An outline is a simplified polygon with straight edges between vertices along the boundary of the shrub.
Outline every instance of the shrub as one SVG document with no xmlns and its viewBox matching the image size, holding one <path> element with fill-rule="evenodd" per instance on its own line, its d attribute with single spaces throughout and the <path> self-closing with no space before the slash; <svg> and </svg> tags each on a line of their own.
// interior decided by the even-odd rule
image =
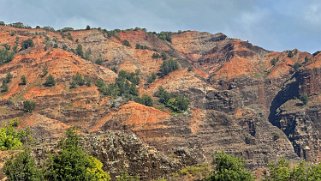
<svg viewBox="0 0 321 181">
<path fill-rule="evenodd" d="M 43 180 L 42 172 L 37 166 L 35 162 L 35 158 L 31 156 L 31 154 L 29 150 L 25 150 L 17 155 L 18 156 L 13 157 L 7 161 L 6 161 L 4 166 L 3 171 L 7 177 L 8 180 L 19 180 L 34 181 L 38 181 Z"/>
<path fill-rule="evenodd" d="M 162 52 L 161 55 L 162 60 L 166 60 L 167 58 L 167 56 L 165 52 Z"/>
<path fill-rule="evenodd" d="M 121 43 L 125 46 L 130 47 L 131 46 L 128 40 L 125 40 Z"/>
<path fill-rule="evenodd" d="M 8 87 L 7 83 L 3 81 L 1 87 L 0 86 L 1 92 L 7 92 L 8 91 Z"/>
<path fill-rule="evenodd" d="M 90 30 L 91 28 L 88 24 L 86 27 L 86 30 Z"/>
<path fill-rule="evenodd" d="M 270 61 L 271 65 L 275 66 L 276 64 L 279 60 L 278 58 L 274 58 Z"/>
<path fill-rule="evenodd" d="M 157 34 L 158 38 L 162 40 L 164 40 L 170 42 L 171 42 L 171 37 L 172 33 L 170 32 L 161 32 Z"/>
<path fill-rule="evenodd" d="M 164 88 L 160 87 L 159 87 L 158 91 L 155 94 L 155 96 L 159 98 L 159 102 L 163 104 L 171 109 L 176 112 L 180 112 L 185 111 L 188 109 L 190 102 L 188 98 L 182 95 L 176 95 L 172 93 L 167 92 Z"/>
<path fill-rule="evenodd" d="M 292 68 L 296 71 L 300 70 L 299 69 L 302 65 L 299 63 L 297 62 L 293 64 Z"/>
<path fill-rule="evenodd" d="M 91 79 L 89 77 L 85 76 L 85 77 L 78 73 L 72 77 L 72 80 L 70 84 L 70 88 L 75 88 L 79 86 L 85 86 L 83 85 L 91 86 Z"/>
<path fill-rule="evenodd" d="M 76 50 L 76 54 L 80 56 L 80 57 L 84 57 L 83 48 L 82 50 L 82 45 L 78 44 Z"/>
<path fill-rule="evenodd" d="M 148 106 L 152 106 L 153 104 L 153 100 L 150 96 L 146 95 L 141 96 L 143 97 L 138 97 L 134 100 L 137 102 L 144 105 Z"/>
<path fill-rule="evenodd" d="M 19 85 L 26 85 L 27 84 L 27 80 L 25 75 L 22 75 L 20 79 L 21 79 Z"/>
<path fill-rule="evenodd" d="M 49 161 L 48 167 L 45 173 L 45 178 L 48 180 L 90 180 L 88 181 L 100 180 L 109 181 L 111 179 L 108 173 L 104 172 L 102 168 L 103 164 L 99 160 L 94 157 L 87 154 L 81 147 L 79 142 L 80 138 L 73 129 L 69 129 L 66 133 L 66 139 L 61 141 L 60 146 L 61 151 L 54 155 Z"/>
<path fill-rule="evenodd" d="M 43 85 L 47 87 L 50 87 L 55 86 L 56 82 L 53 76 L 51 75 L 49 75 L 46 80 L 44 84 Z"/>
<path fill-rule="evenodd" d="M 306 105 L 308 103 L 308 99 L 309 100 L 307 95 L 303 95 L 299 97 L 299 98 L 303 104 L 304 105 Z"/>
<path fill-rule="evenodd" d="M 23 109 L 26 113 L 27 112 L 31 113 L 35 108 L 35 102 L 34 102 L 30 100 L 25 100 L 27 101 L 23 101 Z"/>
<path fill-rule="evenodd" d="M 34 46 L 34 43 L 32 39 L 28 39 L 24 41 L 23 41 L 21 46 L 22 48 L 22 50 L 24 50 Z"/>
<path fill-rule="evenodd" d="M 5 22 L 4 21 L 0 21 L 0 26 L 4 26 L 5 24 Z"/>
<path fill-rule="evenodd" d="M 23 144 L 22 141 L 26 135 L 26 132 L 22 131 L 16 131 L 12 124 L 7 125 L 7 126 L 0 128 L 0 150 L 7 150 L 16 149 L 20 148 Z"/>
<path fill-rule="evenodd" d="M 99 65 L 102 65 L 104 61 L 103 62 L 102 58 L 97 58 L 99 59 L 96 59 L 95 63 Z"/>
<path fill-rule="evenodd" d="M 253 175 L 252 177 L 251 172 L 246 169 L 245 170 L 245 165 L 243 160 L 239 158 L 226 154 L 222 152 L 219 152 L 214 154 L 213 162 L 214 166 L 214 170 L 212 174 L 207 180 L 212 181 L 250 181 L 254 180 Z"/>
<path fill-rule="evenodd" d="M 151 73 L 147 78 L 147 83 L 149 84 L 153 83 L 156 79 L 157 77 L 155 73 Z"/>
<path fill-rule="evenodd" d="M 177 61 L 173 60 L 174 59 L 169 59 L 171 60 L 164 61 L 161 66 L 160 69 L 160 76 L 162 77 L 169 74 L 169 73 L 174 71 L 178 69 L 178 65 Z"/>
<path fill-rule="evenodd" d="M 153 59 L 157 59 L 161 58 L 161 55 L 157 53 L 153 53 L 152 56 Z"/>
<path fill-rule="evenodd" d="M 148 47 L 146 45 L 136 44 L 136 49 L 140 49 L 145 50 L 143 49 L 148 49 Z"/>
<path fill-rule="evenodd" d="M 10 51 L 10 46 L 8 47 L 9 46 L 4 46 L 4 48 L 1 48 L 0 51 L 0 65 L 6 63 L 7 63 L 13 60 L 15 52 L 14 51 Z"/>
<path fill-rule="evenodd" d="M 132 176 L 127 173 L 122 173 L 121 175 L 117 176 L 116 177 L 116 181 L 140 181 L 140 180 L 139 176 Z"/>
<path fill-rule="evenodd" d="M 121 70 L 118 74 L 118 78 L 121 79 L 126 79 L 132 83 L 136 85 L 138 85 L 140 80 L 139 75 L 139 71 L 133 72 L 130 73 L 123 70 Z"/>
<path fill-rule="evenodd" d="M 11 73 L 7 73 L 5 79 L 2 81 L 5 83 L 10 83 L 12 78 L 13 78 L 12 74 Z"/>
</svg>

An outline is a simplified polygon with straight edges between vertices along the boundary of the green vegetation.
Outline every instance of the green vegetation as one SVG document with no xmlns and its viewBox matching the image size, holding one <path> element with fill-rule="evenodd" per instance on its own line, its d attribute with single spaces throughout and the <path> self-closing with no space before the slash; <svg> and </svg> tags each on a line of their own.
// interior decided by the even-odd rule
<svg viewBox="0 0 321 181">
<path fill-rule="evenodd" d="M 82 47 L 82 45 L 78 44 L 76 50 L 76 54 L 83 58 L 84 57 L 84 53 Z"/>
<path fill-rule="evenodd" d="M 188 166 L 183 168 L 177 172 L 175 172 L 172 176 L 174 180 L 182 180 L 182 176 L 183 178 L 187 176 L 187 178 L 198 178 L 194 180 L 204 180 L 209 176 L 211 171 L 209 165 L 205 164 L 199 164 L 201 165 L 196 165 Z"/>
<path fill-rule="evenodd" d="M 34 46 L 34 43 L 32 39 L 28 39 L 24 41 L 23 41 L 21 46 L 22 48 L 22 50 L 24 50 Z"/>
<path fill-rule="evenodd" d="M 121 175 L 117 176 L 116 177 L 116 181 L 140 181 L 140 178 L 137 176 L 132 176 L 127 173 L 122 173 Z"/>
<path fill-rule="evenodd" d="M 15 125 L 13 121 L 8 125 L 4 126 L 5 127 L 0 128 L 0 150 L 7 150 L 16 149 L 20 148 L 23 144 L 23 141 L 27 135 L 28 134 L 24 131 L 16 131 L 14 127 Z"/>
<path fill-rule="evenodd" d="M 53 76 L 51 75 L 49 75 L 46 79 L 45 83 L 43 84 L 44 86 L 49 87 L 55 86 L 56 82 Z"/>
<path fill-rule="evenodd" d="M 7 92 L 8 90 L 8 85 L 11 81 L 11 80 L 13 77 L 11 73 L 7 73 L 5 78 L 2 82 L 2 84 L 0 88 L 1 90 L 1 92 Z"/>
<path fill-rule="evenodd" d="M 143 49 L 141 50 L 149 49 L 149 47 L 145 45 L 137 44 L 136 45 L 136 49 Z"/>
<path fill-rule="evenodd" d="M 150 96 L 146 95 L 141 96 L 143 97 L 139 97 L 135 98 L 135 102 L 148 106 L 153 106 L 153 100 Z"/>
<path fill-rule="evenodd" d="M 150 84 L 154 82 L 156 80 L 157 76 L 155 73 L 151 73 L 147 78 L 147 83 Z"/>
<path fill-rule="evenodd" d="M 22 75 L 20 79 L 20 81 L 19 85 L 26 85 L 27 84 L 27 80 L 25 75 Z"/>
<path fill-rule="evenodd" d="M 241 159 L 227 154 L 222 152 L 219 152 L 214 154 L 214 162 L 213 160 L 214 166 L 214 170 L 212 174 L 207 180 L 210 181 L 250 181 L 254 180 L 254 179 L 250 172 L 245 167 L 244 161 Z"/>
<path fill-rule="evenodd" d="M 160 54 L 155 52 L 155 53 L 152 54 L 152 58 L 154 59 L 158 59 L 162 57 L 161 56 Z"/>
<path fill-rule="evenodd" d="M 301 95 L 299 98 L 303 104 L 304 105 L 306 105 L 307 104 L 309 100 L 307 95 Z"/>
<path fill-rule="evenodd" d="M 94 157 L 89 155 L 81 148 L 80 143 L 80 137 L 76 134 L 74 129 L 69 129 L 66 133 L 66 139 L 61 141 L 60 146 L 61 151 L 53 155 L 49 160 L 48 167 L 44 175 L 47 180 L 87 180 L 91 181 L 102 180 L 107 181 L 111 180 L 111 179 L 108 173 L 104 172 L 102 168 L 103 164 L 99 160 Z"/>
<path fill-rule="evenodd" d="M 8 180 L 11 181 L 25 180 L 26 181 L 39 181 L 43 180 L 43 177 L 42 172 L 37 166 L 35 160 L 35 158 L 31 156 L 31 154 L 30 150 L 24 150 L 24 151 L 13 157 L 6 162 L 4 166 L 3 171 L 7 177 Z"/>
<path fill-rule="evenodd" d="M 140 80 L 139 76 L 139 72 L 137 71 L 134 73 L 130 73 L 122 70 L 118 73 L 118 77 L 116 78 L 115 83 L 106 85 L 104 81 L 100 80 L 96 81 L 96 87 L 97 85 L 99 91 L 104 95 L 116 97 L 117 96 L 123 96 L 130 99 L 134 98 L 138 95 L 138 91 L 136 87 L 136 85 L 138 85 Z"/>
<path fill-rule="evenodd" d="M 25 100 L 27 101 L 23 101 L 23 109 L 26 113 L 27 112 L 31 113 L 35 108 L 35 102 L 34 102 L 30 100 Z"/>
<path fill-rule="evenodd" d="M 162 77 L 169 74 L 169 73 L 174 71 L 178 69 L 179 68 L 178 65 L 177 61 L 172 59 L 166 61 L 165 62 L 164 60 L 160 68 L 160 76 Z"/>
<path fill-rule="evenodd" d="M 125 40 L 121 43 L 125 46 L 130 47 L 131 46 L 128 40 Z"/>
<path fill-rule="evenodd" d="M 13 60 L 15 53 L 15 51 L 11 51 L 10 49 L 11 49 L 9 45 L 5 44 L 4 46 L 3 44 L 3 48 L 0 48 L 0 65 L 7 63 Z"/>
<path fill-rule="evenodd" d="M 95 61 L 96 64 L 101 65 L 102 65 L 104 61 L 103 60 L 102 58 L 97 58 Z"/>
<path fill-rule="evenodd" d="M 88 24 L 86 27 L 86 30 L 90 30 L 91 28 Z"/>
<path fill-rule="evenodd" d="M 297 63 L 294 63 L 292 67 L 294 70 L 294 71 L 298 71 L 299 69 L 302 65 L 300 63 L 296 62 Z"/>
<path fill-rule="evenodd" d="M 274 58 L 270 61 L 271 65 L 275 66 L 276 64 L 279 60 L 278 58 Z"/>
<path fill-rule="evenodd" d="M 155 96 L 159 98 L 159 102 L 163 104 L 171 109 L 176 112 L 183 112 L 187 110 L 190 103 L 189 99 L 186 97 L 182 95 L 178 95 L 171 93 L 167 92 L 164 88 L 160 87 L 159 87 L 158 91 L 155 94 Z"/>
<path fill-rule="evenodd" d="M 0 21 L 0 26 L 4 26 L 5 24 L 5 22 L 4 21 Z"/>
<path fill-rule="evenodd" d="M 157 34 L 157 37 L 162 40 L 164 40 L 170 42 L 171 42 L 171 37 L 172 33 L 170 32 L 161 32 Z"/>
<path fill-rule="evenodd" d="M 83 86 L 85 85 L 89 87 L 90 85 L 91 87 L 91 79 L 89 77 L 85 76 L 85 77 L 78 73 L 72 77 L 72 80 L 70 84 L 70 88 L 75 88 L 79 86 Z"/>
</svg>

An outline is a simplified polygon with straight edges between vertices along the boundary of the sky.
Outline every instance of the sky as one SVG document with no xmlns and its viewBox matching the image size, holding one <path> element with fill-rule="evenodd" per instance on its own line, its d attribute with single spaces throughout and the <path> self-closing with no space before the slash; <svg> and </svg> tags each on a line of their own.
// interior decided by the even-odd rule
<svg viewBox="0 0 321 181">
<path fill-rule="evenodd" d="M 194 30 L 213 33 L 222 32 L 230 37 L 242 39 L 269 50 L 283 51 L 296 48 L 303 51 L 307 51 L 311 53 L 321 49 L 321 0 L 13 0 L 0 0 L 0 21 L 5 21 L 6 23 L 21 22 L 27 25 L 34 26 L 51 26 L 57 29 L 65 27 L 84 28 L 88 25 L 92 27 L 101 27 L 109 30 L 118 28 L 123 29 L 138 27 L 147 28 L 148 31 L 165 31 Z"/>
</svg>

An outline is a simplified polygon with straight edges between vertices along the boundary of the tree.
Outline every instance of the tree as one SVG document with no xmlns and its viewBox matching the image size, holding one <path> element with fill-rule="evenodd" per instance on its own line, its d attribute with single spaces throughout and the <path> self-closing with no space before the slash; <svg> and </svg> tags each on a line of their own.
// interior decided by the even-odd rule
<svg viewBox="0 0 321 181">
<path fill-rule="evenodd" d="M 28 49 L 29 47 L 33 47 L 34 45 L 34 43 L 32 39 L 28 39 L 24 41 L 23 40 L 21 47 L 22 45 L 22 50 Z"/>
<path fill-rule="evenodd" d="M 31 154 L 30 150 L 24 150 L 24 151 L 18 154 L 17 156 L 13 157 L 7 161 L 5 163 L 3 170 L 9 181 L 16 181 L 20 180 L 29 181 L 39 181 L 43 180 L 43 178 L 41 170 L 36 165 L 34 157 L 31 156 Z"/>
<path fill-rule="evenodd" d="M 302 65 L 299 63 L 297 62 L 292 65 L 294 66 L 292 66 L 295 71 L 298 71 L 299 69 Z"/>
<path fill-rule="evenodd" d="M 276 64 L 279 60 L 278 58 L 274 58 L 270 61 L 271 65 L 275 66 Z"/>
<path fill-rule="evenodd" d="M 86 30 L 90 30 L 91 28 L 88 24 L 86 27 Z"/>
<path fill-rule="evenodd" d="M 23 109 L 26 113 L 27 112 L 31 113 L 35 108 L 35 102 L 34 102 L 30 100 L 25 100 L 27 101 L 23 101 Z"/>
<path fill-rule="evenodd" d="M 189 106 L 190 102 L 188 98 L 182 95 L 178 95 L 171 93 L 167 92 L 163 87 L 159 87 L 158 91 L 155 94 L 156 97 L 159 97 L 159 102 L 163 104 L 171 109 L 176 112 L 182 112 L 187 110 Z"/>
<path fill-rule="evenodd" d="M 303 105 L 306 105 L 307 104 L 309 99 L 307 95 L 303 95 L 298 98 L 302 101 Z"/>
<path fill-rule="evenodd" d="M 168 60 L 167 61 L 165 60 L 162 64 L 160 68 L 160 74 L 162 77 L 169 74 L 169 73 L 174 71 L 178 69 L 178 65 L 177 61 L 176 61 L 172 59 Z"/>
<path fill-rule="evenodd" d="M 252 175 L 251 174 L 247 169 L 245 169 L 244 161 L 241 159 L 227 154 L 222 152 L 219 152 L 214 154 L 214 162 L 213 160 L 214 167 L 214 171 L 212 175 L 207 179 L 210 181 L 250 181 L 254 180 Z"/>
<path fill-rule="evenodd" d="M 74 129 L 69 129 L 66 133 L 66 139 L 62 140 L 60 144 L 61 151 L 51 157 L 49 161 L 47 170 L 45 174 L 45 178 L 49 180 L 70 180 L 68 181 L 77 180 L 88 180 L 92 181 L 101 180 L 107 181 L 111 180 L 110 175 L 102 170 L 103 165 L 100 161 L 93 157 L 87 154 L 80 146 L 79 137 L 76 133 Z"/>
<path fill-rule="evenodd" d="M 51 75 L 49 75 L 46 79 L 45 83 L 43 84 L 44 86 L 49 87 L 55 86 L 56 82 L 53 76 Z"/>
<path fill-rule="evenodd" d="M 25 75 L 23 75 L 21 76 L 21 80 L 19 84 L 20 85 L 26 85 L 27 83 L 27 81 Z"/>
</svg>

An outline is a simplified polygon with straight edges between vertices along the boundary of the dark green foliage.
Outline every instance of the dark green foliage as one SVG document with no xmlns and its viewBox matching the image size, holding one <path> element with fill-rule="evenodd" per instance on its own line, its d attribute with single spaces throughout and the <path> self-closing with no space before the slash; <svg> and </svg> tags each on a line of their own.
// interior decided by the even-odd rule
<svg viewBox="0 0 321 181">
<path fill-rule="evenodd" d="M 22 77 L 21 75 L 21 80 L 19 84 L 20 85 L 26 85 L 27 84 L 27 80 L 25 75 L 23 75 Z"/>
<path fill-rule="evenodd" d="M 176 112 L 182 112 L 187 110 L 190 103 L 189 99 L 186 97 L 182 95 L 178 95 L 171 93 L 168 92 L 163 88 L 161 86 L 155 94 L 155 96 L 159 98 L 159 102 L 163 104 L 171 109 Z"/>
<path fill-rule="evenodd" d="M 222 152 L 219 152 L 214 154 L 214 158 L 213 162 L 214 166 L 214 171 L 212 175 L 206 180 L 211 181 L 250 181 L 254 180 L 254 179 L 250 172 L 246 169 L 245 168 L 244 162 L 242 159 L 226 154 Z"/>
<path fill-rule="evenodd" d="M 275 66 L 276 64 L 279 60 L 278 58 L 274 58 L 270 61 L 271 65 Z"/>
<path fill-rule="evenodd" d="M 171 37 L 172 33 L 170 32 L 161 32 L 157 34 L 158 38 L 162 40 L 164 40 L 170 42 L 171 42 Z"/>
<path fill-rule="evenodd" d="M 136 85 L 138 85 L 140 80 L 139 75 L 139 71 L 133 72 L 130 73 L 123 70 L 121 70 L 118 74 L 118 78 L 121 79 L 125 79 L 129 80 L 132 83 Z"/>
<path fill-rule="evenodd" d="M 100 161 L 93 157 L 89 155 L 81 148 L 79 140 L 80 140 L 79 136 L 75 132 L 73 129 L 69 129 L 66 133 L 66 139 L 62 140 L 60 144 L 61 151 L 50 158 L 47 169 L 45 173 L 45 178 L 48 180 L 64 180 L 68 181 L 79 180 L 87 180 L 92 181 L 101 180 L 108 181 L 111 179 L 108 173 L 104 172 L 102 169 L 103 165 Z"/>
<path fill-rule="evenodd" d="M 53 76 L 51 75 L 49 75 L 46 79 L 45 83 L 43 84 L 44 86 L 49 87 L 55 86 L 56 82 Z"/>
<path fill-rule="evenodd" d="M 37 166 L 35 162 L 35 158 L 31 156 L 31 152 L 29 150 L 25 150 L 17 155 L 18 156 L 13 157 L 6 162 L 5 163 L 3 170 L 9 181 L 23 181 L 39 181 L 43 180 L 42 172 Z"/>
<path fill-rule="evenodd" d="M 0 21 L 0 26 L 4 26 L 5 24 L 5 22 L 4 21 Z"/>
<path fill-rule="evenodd" d="M 13 60 L 15 52 L 14 51 L 10 51 L 10 47 L 11 46 L 7 45 L 8 46 L 4 45 L 4 48 L 0 48 L 0 65 L 6 63 L 7 63 Z"/>
<path fill-rule="evenodd" d="M 161 55 L 158 53 L 153 53 L 152 56 L 153 59 L 157 59 L 161 58 Z"/>
<path fill-rule="evenodd" d="M 143 97 L 139 97 L 135 98 L 135 101 L 138 103 L 148 106 L 152 106 L 153 104 L 153 100 L 150 96 L 146 95 L 141 96 Z"/>
<path fill-rule="evenodd" d="M 298 98 L 302 101 L 303 105 L 306 105 L 308 103 L 308 99 L 309 100 L 307 95 L 302 95 Z"/>
<path fill-rule="evenodd" d="M 140 49 L 145 50 L 143 49 L 148 49 L 148 47 L 146 45 L 136 44 L 136 49 Z"/>
<path fill-rule="evenodd" d="M 84 57 L 83 48 L 82 50 L 82 45 L 78 44 L 76 50 L 76 54 L 80 56 L 80 57 Z"/>
<path fill-rule="evenodd" d="M 75 88 L 79 86 L 85 86 L 83 85 L 90 86 L 91 86 L 91 79 L 89 77 L 85 76 L 85 77 L 78 73 L 72 77 L 72 80 L 70 84 L 70 88 Z"/>
<path fill-rule="evenodd" d="M 150 84 L 154 82 L 156 80 L 157 76 L 155 73 L 151 73 L 147 78 L 147 83 Z"/>
<path fill-rule="evenodd" d="M 305 64 L 309 62 L 310 61 L 308 57 L 306 57 L 305 56 L 304 61 Z"/>
<path fill-rule="evenodd" d="M 131 46 L 128 40 L 125 40 L 121 43 L 125 46 L 130 47 Z"/>
<path fill-rule="evenodd" d="M 164 61 L 161 66 L 160 69 L 160 76 L 162 77 L 169 74 L 170 72 L 174 72 L 173 71 L 178 69 L 179 68 L 178 65 L 177 61 L 176 61 L 172 59 L 166 61 Z"/>
<path fill-rule="evenodd" d="M 7 83 L 6 83 L 3 81 L 1 86 L 0 89 L 1 92 L 7 92 L 9 88 L 8 87 Z"/>
<path fill-rule="evenodd" d="M 7 73 L 5 79 L 2 81 L 5 83 L 10 83 L 12 78 L 13 78 L 13 75 L 11 73 Z"/>
<path fill-rule="evenodd" d="M 23 41 L 21 46 L 22 48 L 22 50 L 24 50 L 34 46 L 33 40 L 32 39 L 28 39 L 24 41 Z"/>
<path fill-rule="evenodd" d="M 292 66 L 295 71 L 298 71 L 299 69 L 302 65 L 299 63 L 297 62 L 292 65 L 294 66 Z"/>
<path fill-rule="evenodd" d="M 102 58 L 97 58 L 99 59 L 96 59 L 95 63 L 99 65 L 102 65 L 104 61 L 103 62 Z"/>
<path fill-rule="evenodd" d="M 139 72 L 131 73 L 129 73 L 125 71 L 120 71 L 117 78 L 116 79 L 114 84 L 110 84 L 106 85 L 103 80 L 99 80 L 96 82 L 96 86 L 97 86 L 99 91 L 104 95 L 112 96 L 114 97 L 119 96 L 123 96 L 128 98 L 132 98 L 138 96 L 138 91 L 136 87 L 136 83 L 138 86 L 139 82 Z"/>
<path fill-rule="evenodd" d="M 27 101 L 23 101 L 23 108 L 24 112 L 28 112 L 31 113 L 35 108 L 35 102 L 34 102 L 30 100 L 25 100 Z"/>
<path fill-rule="evenodd" d="M 83 58 L 87 60 L 91 60 L 90 59 L 92 53 L 90 48 L 88 49 L 87 50 L 84 54 Z"/>
<path fill-rule="evenodd" d="M 293 56 L 293 52 L 292 51 L 288 51 L 288 55 L 287 53 L 288 58 L 292 58 Z"/>
<path fill-rule="evenodd" d="M 86 27 L 86 30 L 90 30 L 91 28 L 88 24 Z"/>
<path fill-rule="evenodd" d="M 167 58 L 167 56 L 165 52 L 162 52 L 161 55 L 162 60 L 166 60 Z"/>
</svg>

